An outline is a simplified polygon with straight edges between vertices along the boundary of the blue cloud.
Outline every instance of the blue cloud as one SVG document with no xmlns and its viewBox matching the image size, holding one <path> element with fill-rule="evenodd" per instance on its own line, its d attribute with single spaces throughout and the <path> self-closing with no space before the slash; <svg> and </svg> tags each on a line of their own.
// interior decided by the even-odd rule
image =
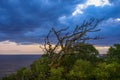
<svg viewBox="0 0 120 80">
<path fill-rule="evenodd" d="M 66 15 L 72 14 L 71 13 L 73 9 L 74 9 L 75 5 L 82 2 L 82 0 L 75 0 L 77 1 L 69 0 L 65 0 L 67 1 L 61 0 L 50 0 L 52 1 L 44 0 L 5 0 L 0 0 L 0 33 L 6 35 L 1 38 L 0 39 L 1 41 L 6 40 L 11 40 L 17 42 L 21 41 L 22 42 L 28 39 L 28 41 L 33 41 L 29 39 L 29 36 L 31 37 L 31 35 L 25 35 L 26 33 L 33 32 L 37 29 L 40 29 L 45 31 L 46 34 L 46 30 L 47 30 L 47 32 L 51 25 L 55 25 L 59 23 L 58 20 L 59 16 Z M 43 35 L 39 32 L 38 34 L 42 36 Z M 34 37 L 33 38 L 34 40 Z"/>
<path fill-rule="evenodd" d="M 97 44 L 102 45 L 111 45 L 115 43 L 120 43 L 120 36 L 119 38 L 120 34 L 120 20 L 118 21 L 116 21 L 116 19 L 120 19 L 120 9 L 119 11 L 120 6 L 119 3 L 120 5 L 120 0 L 118 1 L 119 0 L 114 0 L 109 2 L 111 2 L 111 5 L 109 6 L 107 5 L 102 7 L 98 6 L 96 6 L 92 5 L 88 7 L 83 10 L 83 14 L 79 14 L 75 16 L 71 16 L 66 19 L 66 22 L 74 24 L 78 23 L 76 24 L 78 24 L 85 19 L 89 18 L 90 17 L 100 18 L 104 18 L 104 20 L 99 26 L 99 28 L 102 30 L 99 32 L 95 34 L 97 34 L 105 38 L 103 40 L 93 41 Z M 113 19 L 110 21 L 108 20 Z"/>
<path fill-rule="evenodd" d="M 42 41 L 44 36 L 45 36 L 50 28 L 54 26 L 58 29 L 65 26 L 72 26 L 71 28 L 76 25 L 82 23 L 80 22 L 89 17 L 101 18 L 105 18 L 105 22 L 106 21 L 110 18 L 116 19 L 114 18 L 120 18 L 120 9 L 119 11 L 120 5 L 119 7 L 120 0 L 110 0 L 110 3 L 114 5 L 110 6 L 106 6 L 102 7 L 90 6 L 83 10 L 84 12 L 83 14 L 75 15 L 77 16 L 72 16 L 72 14 L 78 4 L 82 4 L 86 2 L 86 0 L 0 0 L 0 41 L 8 40 L 13 41 L 19 43 L 26 43 L 24 42 L 31 43 L 36 43 L 41 42 L 38 40 L 41 40 Z M 114 37 L 118 38 L 120 28 L 118 28 L 120 25 L 116 25 L 118 29 L 117 28 L 117 31 L 115 27 L 105 27 L 106 26 L 110 26 L 111 24 L 107 25 L 101 25 L 104 27 L 99 27 L 103 30 L 99 33 L 106 37 L 107 36 L 109 40 L 111 37 L 109 34 L 113 35 L 113 39 Z M 111 31 L 114 29 L 117 32 L 112 34 Z"/>
</svg>

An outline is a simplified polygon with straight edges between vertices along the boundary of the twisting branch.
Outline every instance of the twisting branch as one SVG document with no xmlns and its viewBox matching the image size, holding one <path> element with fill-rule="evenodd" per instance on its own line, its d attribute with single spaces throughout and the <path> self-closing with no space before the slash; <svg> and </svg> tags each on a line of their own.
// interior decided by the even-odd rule
<svg viewBox="0 0 120 80">
<path fill-rule="evenodd" d="M 59 54 L 58 59 L 60 60 L 64 55 L 69 54 L 69 50 L 72 49 L 70 48 L 77 44 L 81 42 L 85 42 L 87 40 L 93 39 L 92 40 L 100 39 L 100 37 L 89 37 L 87 34 L 87 33 L 92 32 L 96 32 L 100 31 L 100 29 L 96 29 L 97 25 L 102 21 L 102 19 L 100 20 L 92 18 L 87 21 L 85 19 L 82 24 L 80 26 L 76 26 L 73 31 L 70 32 L 72 33 L 70 33 L 66 31 L 70 28 L 68 27 L 64 28 L 59 30 L 60 31 L 55 30 L 55 28 L 52 28 L 49 32 L 45 39 L 45 43 L 44 46 L 47 53 L 51 55 L 51 53 L 54 57 L 55 55 L 53 54 L 57 54 L 55 53 Z M 50 39 L 50 36 L 52 32 L 52 36 L 56 37 L 54 38 L 57 39 L 57 43 L 54 43 L 54 47 L 52 43 L 51 45 Z M 60 50 L 58 52 L 57 50 L 60 46 Z"/>
</svg>

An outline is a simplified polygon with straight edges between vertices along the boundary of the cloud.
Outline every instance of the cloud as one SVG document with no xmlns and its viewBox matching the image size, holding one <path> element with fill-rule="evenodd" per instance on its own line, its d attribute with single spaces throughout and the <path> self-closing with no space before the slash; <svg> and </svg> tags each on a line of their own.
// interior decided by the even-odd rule
<svg viewBox="0 0 120 80">
<path fill-rule="evenodd" d="M 40 43 L 42 42 L 44 37 L 48 32 L 48 30 L 52 27 L 56 27 L 56 29 L 59 29 L 64 27 L 65 26 L 70 26 L 71 29 L 73 29 L 75 25 L 79 24 L 85 19 L 91 17 L 99 18 L 103 18 L 105 19 L 100 28 L 102 29 L 100 33 L 97 33 L 109 38 L 107 39 L 111 39 L 111 35 L 114 40 L 110 42 L 119 42 L 119 37 L 118 37 L 120 29 L 119 27 L 120 15 L 120 9 L 119 11 L 120 5 L 119 6 L 120 0 L 76 0 L 0 0 L 0 41 L 4 41 L 7 40 L 18 43 L 19 44 L 25 44 Z M 116 32 L 112 33 L 113 29 Z M 103 41 L 104 43 L 105 45 L 105 41 Z"/>
<path fill-rule="evenodd" d="M 107 6 L 111 6 L 111 3 L 110 5 L 109 0 L 88 0 L 83 4 L 78 4 L 75 10 L 72 14 L 73 16 L 79 14 L 83 14 L 85 12 L 83 10 L 90 6 L 101 7 Z"/>
<path fill-rule="evenodd" d="M 43 52 L 41 48 L 39 48 L 40 45 L 36 44 L 32 45 L 34 44 L 30 45 L 19 45 L 14 42 L 6 41 L 2 41 L 4 42 L 0 42 L 0 54 L 17 54 L 15 53 L 20 54 L 34 54 L 32 53 L 37 54 L 42 54 Z M 42 46 L 43 45 L 41 45 L 41 46 Z M 4 47 L 3 48 L 3 46 L 4 46 Z"/>
<path fill-rule="evenodd" d="M 120 6 L 119 3 L 120 5 L 120 0 L 88 0 L 82 4 L 78 4 L 72 13 L 73 16 L 83 15 L 88 17 L 89 16 L 98 18 L 102 18 L 107 19 L 113 17 L 111 18 L 115 18 L 120 17 L 119 13 L 120 15 L 120 9 L 119 11 Z"/>
<path fill-rule="evenodd" d="M 111 24 L 111 26 L 116 27 L 117 25 L 120 25 L 120 18 L 110 18 L 104 22 L 104 25 L 108 25 Z M 116 25 L 116 26 L 115 25 Z"/>
<path fill-rule="evenodd" d="M 108 50 L 110 47 L 108 46 L 95 46 L 95 47 L 99 52 L 101 54 L 106 54 Z"/>
<path fill-rule="evenodd" d="M 0 36 L 3 38 L 0 38 L 0 41 L 8 40 L 18 42 L 23 42 L 28 40 L 28 42 L 35 42 L 38 37 L 41 37 L 45 35 L 48 31 L 53 25 L 58 26 L 58 24 L 61 22 L 58 22 L 58 18 L 63 15 L 67 15 L 71 14 L 71 13 L 74 8 L 76 4 L 81 3 L 84 1 L 82 0 L 74 0 L 76 1 L 70 0 L 65 0 L 67 1 L 61 0 L 27 0 L 0 0 L 0 32 Z M 37 31 L 40 30 L 39 32 Z M 32 41 L 31 39 L 32 37 Z M 44 33 L 41 33 L 42 32 Z"/>
<path fill-rule="evenodd" d="M 96 34 L 99 35 L 103 37 L 105 39 L 95 41 L 94 43 L 100 45 L 112 46 L 112 45 L 116 43 L 120 43 L 120 36 L 119 38 L 120 34 L 120 23 L 119 18 L 110 18 L 106 20 L 104 20 L 98 27 L 102 30 Z"/>
<path fill-rule="evenodd" d="M 91 17 L 100 18 L 104 18 L 104 22 L 103 20 L 98 27 L 99 29 L 100 27 L 101 31 L 97 33 L 95 34 L 97 35 L 99 35 L 105 38 L 102 40 L 92 41 L 93 44 L 101 45 L 105 45 L 109 46 L 114 44 L 115 43 L 120 43 L 120 38 L 117 36 L 120 36 L 120 10 L 119 11 L 120 6 L 119 3 L 120 5 L 120 0 L 95 0 L 97 1 L 93 0 L 88 0 L 82 4 L 80 4 L 76 5 L 76 7 L 70 16 L 65 17 L 65 19 L 63 21 L 68 24 L 70 25 L 71 23 L 73 27 L 73 24 L 76 25 L 80 23 L 85 19 L 87 19 Z M 92 35 L 94 35 L 93 33 Z"/>
</svg>

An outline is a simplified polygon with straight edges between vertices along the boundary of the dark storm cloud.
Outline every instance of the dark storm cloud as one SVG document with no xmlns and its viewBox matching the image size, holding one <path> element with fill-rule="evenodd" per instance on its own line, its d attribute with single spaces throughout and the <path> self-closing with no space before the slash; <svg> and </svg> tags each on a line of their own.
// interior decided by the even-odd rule
<svg viewBox="0 0 120 80">
<path fill-rule="evenodd" d="M 37 37 L 41 37 L 39 36 L 36 36 L 36 38 L 28 34 L 26 37 L 25 33 L 26 34 L 30 32 L 34 32 L 36 29 L 40 29 L 45 31 L 45 33 L 46 33 L 51 25 L 55 25 L 59 24 L 58 19 L 60 16 L 65 15 L 70 15 L 74 8 L 76 4 L 84 2 L 81 0 L 74 0 L 76 1 L 70 0 L 37 0 L 0 0 L 0 41 L 9 40 L 17 42 L 31 41 L 35 39 L 35 41 Z M 39 35 L 43 34 L 44 33 L 38 32 Z M 34 39 L 29 39 L 32 38 Z"/>
<path fill-rule="evenodd" d="M 120 30 L 120 26 L 119 21 L 114 25 L 112 22 L 109 22 L 110 17 L 114 22 L 116 18 L 120 18 L 120 9 L 119 11 L 120 5 L 120 0 L 109 0 L 111 5 L 112 6 L 107 5 L 103 7 L 97 6 L 89 6 L 85 9 L 83 10 L 83 14 L 75 15 L 77 16 L 72 16 L 72 14 L 75 10 L 75 7 L 79 4 L 84 4 L 86 0 L 0 0 L 0 41 L 3 41 L 8 40 L 13 41 L 17 43 L 38 43 L 43 40 L 44 37 L 50 28 L 55 26 L 58 29 L 65 26 L 72 26 L 72 27 L 78 24 L 86 18 L 91 17 L 99 18 L 103 18 L 105 19 L 101 25 L 100 28 L 101 28 L 101 32 L 97 34 L 101 34 L 104 37 L 108 39 L 108 40 L 105 39 L 105 40 L 99 41 L 103 44 L 106 44 L 106 40 L 108 43 L 108 41 L 111 43 L 108 44 L 112 44 L 114 42 L 119 42 L 120 40 L 119 34 Z M 113 34 L 113 30 L 115 31 Z M 110 40 L 112 41 L 110 42 L 109 40 Z"/>
</svg>

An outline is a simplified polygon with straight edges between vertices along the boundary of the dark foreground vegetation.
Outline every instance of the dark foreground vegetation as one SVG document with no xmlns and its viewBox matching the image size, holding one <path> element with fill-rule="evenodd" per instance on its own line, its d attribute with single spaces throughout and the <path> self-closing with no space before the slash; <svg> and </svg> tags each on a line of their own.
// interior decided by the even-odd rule
<svg viewBox="0 0 120 80">
<path fill-rule="evenodd" d="M 45 39 L 44 49 L 45 53 L 45 54 L 42 55 L 40 59 L 36 61 L 31 64 L 30 69 L 24 68 L 23 68 L 19 70 L 15 73 L 3 78 L 3 80 L 120 80 L 120 44 L 116 44 L 109 48 L 109 49 L 106 55 L 102 56 L 98 56 L 100 55 L 93 45 L 86 43 L 86 41 L 91 39 L 93 40 L 100 39 L 100 37 L 92 37 L 88 36 L 88 33 L 91 32 L 96 32 L 100 30 L 95 28 L 101 20 L 93 19 L 92 17 L 92 19 L 85 21 L 84 21 L 82 25 L 78 26 L 75 27 L 74 30 L 69 33 L 67 28 L 62 29 L 58 31 L 55 30 L 55 28 L 52 28 L 49 32 Z M 53 37 L 54 35 L 54 41 L 51 41 L 51 37 Z"/>
</svg>

